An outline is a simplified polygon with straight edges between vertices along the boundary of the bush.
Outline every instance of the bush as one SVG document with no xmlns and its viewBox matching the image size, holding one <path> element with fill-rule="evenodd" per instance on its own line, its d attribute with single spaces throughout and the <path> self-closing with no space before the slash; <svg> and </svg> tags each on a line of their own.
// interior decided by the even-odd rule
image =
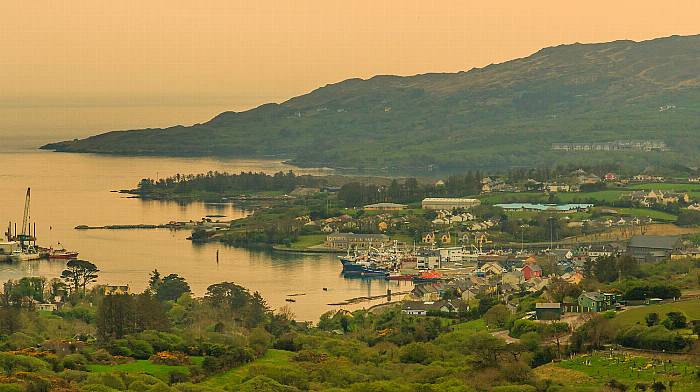
<svg viewBox="0 0 700 392">
<path fill-rule="evenodd" d="M 401 347 L 400 351 L 399 358 L 402 363 L 411 363 L 430 364 L 435 358 L 435 349 L 433 345 L 429 343 L 415 342 Z"/>
<path fill-rule="evenodd" d="M 687 346 L 687 341 L 676 332 L 670 331 L 663 326 L 658 326 L 648 327 L 640 325 L 637 325 L 621 330 L 618 334 L 616 338 L 619 344 L 629 347 L 646 349 L 676 351 L 683 349 Z"/>
<path fill-rule="evenodd" d="M 18 372 L 37 372 L 43 370 L 49 370 L 50 368 L 48 363 L 37 358 L 27 356 L 10 354 L 11 353 L 0 353 L 0 368 L 3 369 L 6 374 L 14 374 Z"/>
<path fill-rule="evenodd" d="M 65 369 L 76 370 L 85 370 L 85 366 L 88 362 L 86 358 L 81 354 L 68 354 L 63 359 L 63 366 Z"/>
<path fill-rule="evenodd" d="M 537 388 L 531 385 L 504 385 L 502 386 L 497 386 L 490 389 L 491 392 L 536 392 Z"/>
<path fill-rule="evenodd" d="M 156 364 L 161 364 L 173 366 L 182 366 L 191 364 L 191 360 L 186 354 L 179 352 L 158 352 L 149 358 L 149 362 Z"/>
<path fill-rule="evenodd" d="M 116 374 L 110 373 L 90 373 L 87 378 L 84 384 L 97 385 L 103 385 L 113 389 L 120 390 L 125 390 L 126 386 L 124 382 L 120 376 Z"/>
</svg>

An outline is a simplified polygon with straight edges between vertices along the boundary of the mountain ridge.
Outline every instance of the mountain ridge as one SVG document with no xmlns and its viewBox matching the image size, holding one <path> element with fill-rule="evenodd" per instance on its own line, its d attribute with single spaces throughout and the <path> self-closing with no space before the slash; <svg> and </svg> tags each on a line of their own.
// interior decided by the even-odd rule
<svg viewBox="0 0 700 392">
<path fill-rule="evenodd" d="M 700 144 L 694 140 L 700 125 L 700 35 L 659 38 L 645 41 L 618 40 L 606 43 L 560 45 L 541 49 L 529 56 L 454 73 L 426 73 L 409 76 L 377 75 L 367 79 L 354 78 L 326 85 L 280 103 L 269 103 L 241 112 L 226 111 L 201 124 L 126 131 L 113 131 L 83 139 L 48 144 L 41 148 L 59 151 L 143 155 L 250 157 L 284 157 L 301 166 L 348 167 L 358 169 L 388 168 L 413 171 L 437 167 L 452 171 L 467 168 L 497 168 L 622 160 L 635 167 L 666 166 L 681 158 L 690 166 L 700 163 Z M 671 152 L 622 152 L 611 154 L 551 152 L 551 144 L 561 142 L 604 142 L 619 140 L 664 140 L 671 148 Z"/>
</svg>

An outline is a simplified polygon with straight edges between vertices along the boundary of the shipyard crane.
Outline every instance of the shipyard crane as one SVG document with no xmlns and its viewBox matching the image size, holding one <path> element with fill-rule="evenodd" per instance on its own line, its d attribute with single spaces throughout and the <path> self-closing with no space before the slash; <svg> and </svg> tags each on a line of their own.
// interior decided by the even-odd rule
<svg viewBox="0 0 700 392">
<path fill-rule="evenodd" d="M 32 240 L 30 224 L 29 222 L 30 216 L 30 188 L 28 188 L 26 194 L 22 225 L 21 228 L 21 232 L 18 238 L 21 243 Z"/>
</svg>

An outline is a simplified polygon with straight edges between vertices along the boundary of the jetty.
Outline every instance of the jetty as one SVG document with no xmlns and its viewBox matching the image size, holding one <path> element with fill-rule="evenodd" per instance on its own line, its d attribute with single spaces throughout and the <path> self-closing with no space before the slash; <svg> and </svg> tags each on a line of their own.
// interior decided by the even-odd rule
<svg viewBox="0 0 700 392">
<path fill-rule="evenodd" d="M 97 226 L 79 225 L 74 227 L 75 230 L 123 230 L 146 229 L 159 229 L 182 230 L 191 230 L 197 228 L 226 228 L 230 226 L 231 221 L 218 221 L 214 222 L 207 220 L 201 221 L 175 222 L 175 221 L 162 224 L 121 224 Z"/>
</svg>

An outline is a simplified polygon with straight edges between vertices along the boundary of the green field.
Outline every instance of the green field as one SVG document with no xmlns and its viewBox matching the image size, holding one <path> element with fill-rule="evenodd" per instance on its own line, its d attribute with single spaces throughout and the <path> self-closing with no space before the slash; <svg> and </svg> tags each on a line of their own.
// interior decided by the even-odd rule
<svg viewBox="0 0 700 392">
<path fill-rule="evenodd" d="M 677 220 L 677 216 L 667 212 L 661 211 L 645 208 L 615 208 L 619 213 L 625 216 L 644 217 L 648 217 L 657 220 L 669 221 L 673 222 Z"/>
<path fill-rule="evenodd" d="M 668 312 L 678 311 L 684 313 L 690 321 L 700 319 L 700 299 L 694 299 L 696 300 L 681 301 L 665 304 L 643 306 L 630 309 L 617 313 L 615 317 L 611 322 L 618 327 L 624 327 L 633 325 L 637 323 L 645 324 L 644 317 L 649 313 L 656 312 L 663 319 Z"/>
<path fill-rule="evenodd" d="M 189 370 L 187 366 L 174 366 L 158 364 L 154 364 L 147 360 L 138 360 L 130 363 L 115 365 L 87 365 L 87 369 L 91 372 L 100 372 L 109 373 L 117 371 L 129 373 L 144 373 L 158 378 L 167 382 L 171 373 L 177 371 L 182 373 L 189 374 Z M 191 357 L 193 364 L 201 364 L 203 357 Z"/>
<path fill-rule="evenodd" d="M 309 234 L 307 235 L 302 235 L 297 238 L 297 241 L 293 242 L 290 247 L 292 249 L 302 250 L 310 247 L 322 244 L 326 240 L 327 234 Z"/>
<path fill-rule="evenodd" d="M 484 320 L 482 319 L 478 319 L 476 320 L 470 321 L 452 326 L 453 331 L 465 331 L 476 332 L 485 331 L 488 329 Z"/>
<path fill-rule="evenodd" d="M 615 190 L 607 190 L 592 192 L 577 192 L 557 193 L 556 196 L 559 201 L 565 203 L 570 203 L 579 201 L 584 202 L 592 199 L 596 201 L 596 204 L 604 204 L 620 200 L 621 196 L 630 191 L 617 189 Z"/>
<path fill-rule="evenodd" d="M 565 360 L 557 364 L 549 364 L 535 370 L 541 377 L 550 379 L 571 387 L 577 391 L 598 391 L 601 386 L 614 379 L 627 385 L 629 390 L 633 390 L 638 382 L 647 385 L 647 391 L 654 380 L 663 382 L 668 389 L 669 381 L 674 380 L 673 391 L 678 392 L 700 391 L 700 381 L 695 374 L 696 366 L 683 361 L 673 361 L 664 363 L 640 356 L 632 356 L 620 354 L 601 354 L 581 355 L 569 360 Z"/>
<path fill-rule="evenodd" d="M 700 191 L 700 183 L 644 183 L 642 184 L 637 184 L 628 186 L 629 189 L 642 190 L 667 190 L 672 191 Z"/>
<path fill-rule="evenodd" d="M 253 362 L 215 376 L 209 378 L 204 382 L 201 385 L 212 387 L 222 387 L 240 384 L 247 375 L 251 365 L 282 365 L 290 363 L 290 357 L 295 354 L 288 351 L 269 349 L 264 356 L 258 359 Z"/>
</svg>

